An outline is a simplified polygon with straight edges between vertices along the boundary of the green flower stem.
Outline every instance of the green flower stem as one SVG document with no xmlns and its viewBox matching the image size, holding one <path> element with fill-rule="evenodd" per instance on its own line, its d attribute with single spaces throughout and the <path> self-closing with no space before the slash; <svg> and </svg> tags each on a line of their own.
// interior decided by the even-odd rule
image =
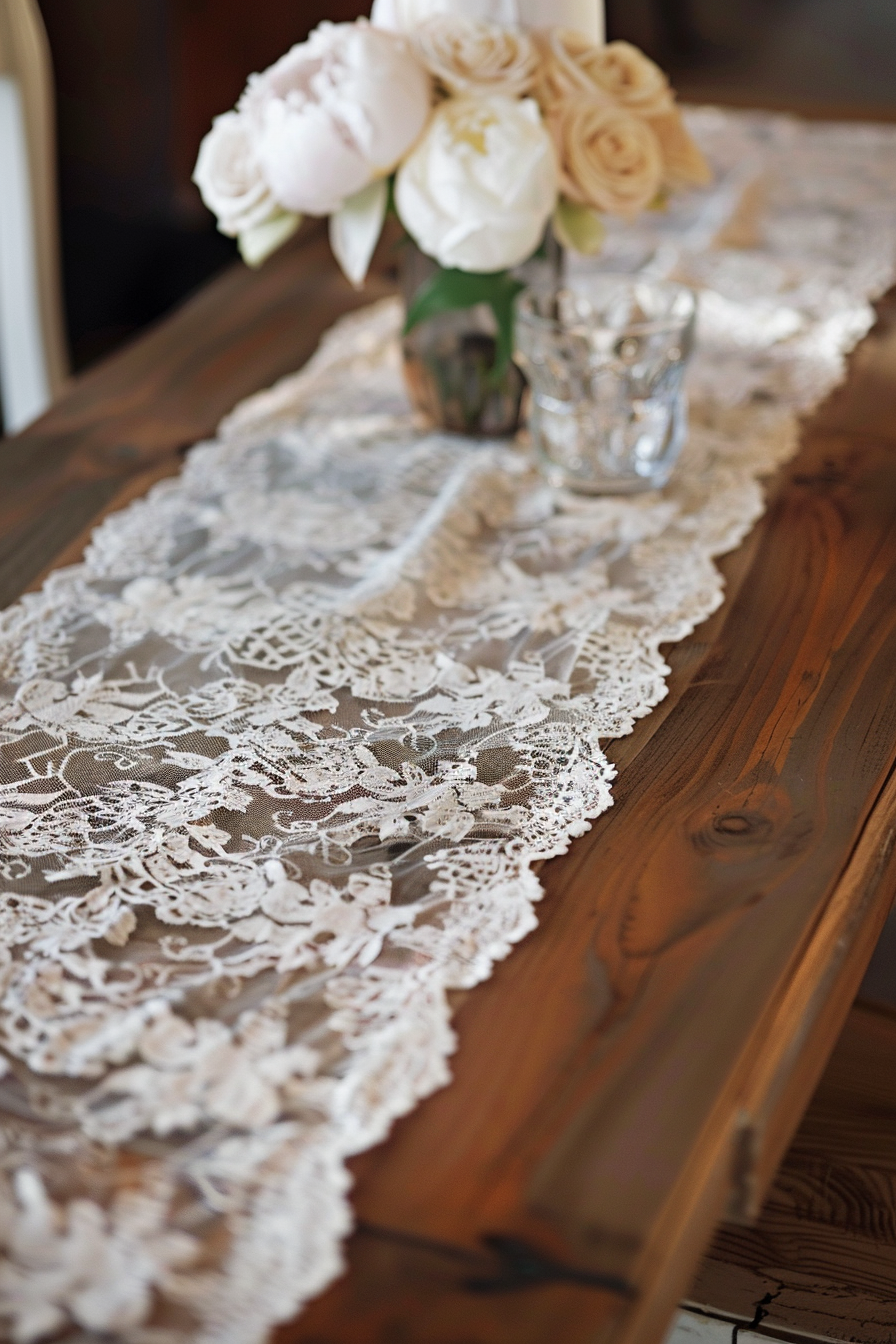
<svg viewBox="0 0 896 1344">
<path fill-rule="evenodd" d="M 526 286 L 507 271 L 488 273 L 473 273 L 452 269 L 440 268 L 418 291 L 409 306 L 403 334 L 407 334 L 418 324 L 441 313 L 473 307 L 481 303 L 487 304 L 493 312 L 497 327 L 495 362 L 490 374 L 490 381 L 495 384 L 504 376 L 512 358 L 514 346 L 514 307 L 516 298 Z"/>
</svg>

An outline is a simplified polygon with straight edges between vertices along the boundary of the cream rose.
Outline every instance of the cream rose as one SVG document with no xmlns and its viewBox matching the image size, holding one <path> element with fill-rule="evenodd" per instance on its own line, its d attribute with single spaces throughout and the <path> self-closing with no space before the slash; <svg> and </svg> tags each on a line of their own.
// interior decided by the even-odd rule
<svg viewBox="0 0 896 1344">
<path fill-rule="evenodd" d="M 205 204 L 217 217 L 219 230 L 233 238 L 266 222 L 279 212 L 279 206 L 271 192 L 253 150 L 246 119 L 236 112 L 228 112 L 214 119 L 211 129 L 201 143 L 192 181 L 198 188 Z"/>
<path fill-rule="evenodd" d="M 431 79 L 405 38 L 372 27 L 365 19 L 349 24 L 322 23 L 313 33 L 262 74 L 251 78 L 239 108 L 249 121 L 253 149 L 275 197 L 286 209 L 313 215 L 329 215 L 377 178 L 392 171 L 423 130 L 431 109 Z"/>
<path fill-rule="evenodd" d="M 509 97 L 523 96 L 532 88 L 539 58 L 532 40 L 523 32 L 486 22 L 458 17 L 441 16 L 428 20 L 414 34 L 415 46 L 425 66 L 444 88 L 453 94 L 480 93 L 499 93 Z"/>
<path fill-rule="evenodd" d="M 498 95 L 447 99 L 437 110 L 424 136 L 400 169 L 396 181 L 395 201 L 402 223 L 420 248 L 443 266 L 473 272 L 494 272 L 520 264 L 537 249 L 557 199 L 558 177 L 554 147 L 533 99 L 514 100 Z"/>
<path fill-rule="evenodd" d="M 552 119 L 550 124 L 558 147 L 564 194 L 571 200 L 607 213 L 631 217 L 649 205 L 657 196 L 663 183 L 664 165 L 659 139 L 646 122 L 622 109 L 604 107 L 588 99 L 569 103 L 563 112 Z"/>
<path fill-rule="evenodd" d="M 651 117 L 670 112 L 674 106 L 674 97 L 665 76 L 658 66 L 631 44 L 619 41 L 598 47 L 579 33 L 571 30 L 555 29 L 540 36 L 542 62 L 537 94 L 545 112 L 553 113 L 570 99 L 588 97 L 608 105 L 624 107 L 640 116 Z"/>
</svg>

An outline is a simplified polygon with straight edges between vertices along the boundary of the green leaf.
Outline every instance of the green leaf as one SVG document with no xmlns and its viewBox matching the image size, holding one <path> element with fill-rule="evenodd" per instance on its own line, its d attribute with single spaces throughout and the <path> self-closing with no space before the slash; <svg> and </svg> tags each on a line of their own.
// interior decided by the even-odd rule
<svg viewBox="0 0 896 1344">
<path fill-rule="evenodd" d="M 553 219 L 554 232 L 558 242 L 563 246 L 587 256 L 595 255 L 600 252 L 605 238 L 605 227 L 599 215 L 592 209 L 561 198 L 558 202 Z"/>
<path fill-rule="evenodd" d="M 440 268 L 418 291 L 408 308 L 404 331 L 405 335 L 421 322 L 445 312 L 465 309 L 484 303 L 490 307 L 494 315 L 497 327 L 495 362 L 490 375 L 491 381 L 498 382 L 504 375 L 512 358 L 514 343 L 514 307 L 516 298 L 526 285 L 506 271 L 487 273 L 474 273 L 451 269 Z"/>
</svg>

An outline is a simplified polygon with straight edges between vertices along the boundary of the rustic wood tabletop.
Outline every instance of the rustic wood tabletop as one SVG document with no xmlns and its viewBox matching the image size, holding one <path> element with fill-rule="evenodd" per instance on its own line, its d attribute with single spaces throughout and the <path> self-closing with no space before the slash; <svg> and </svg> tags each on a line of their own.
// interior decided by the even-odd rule
<svg viewBox="0 0 896 1344">
<path fill-rule="evenodd" d="M 287 1344 L 573 1344 L 600 1339 L 651 1344 L 661 1338 L 721 1218 L 754 1218 L 837 1040 L 896 889 L 896 298 L 880 304 L 878 325 L 851 359 L 849 380 L 805 427 L 799 454 L 769 485 L 769 510 L 742 547 L 723 561 L 729 593 L 723 609 L 668 655 L 672 673 L 668 699 L 610 752 L 620 769 L 615 805 L 567 855 L 545 866 L 541 924 L 485 984 L 458 1001 L 454 1082 L 397 1125 L 390 1140 L 354 1163 L 358 1228 L 348 1245 L 349 1273 L 278 1337 Z M 0 447 L 0 602 L 8 604 L 55 566 L 75 560 L 95 522 L 179 468 L 183 455 L 237 400 L 301 365 L 338 314 L 391 291 L 387 272 L 356 296 L 336 274 L 323 234 L 310 229 L 258 273 L 229 270 L 137 342 L 81 377 L 43 419 Z"/>
</svg>

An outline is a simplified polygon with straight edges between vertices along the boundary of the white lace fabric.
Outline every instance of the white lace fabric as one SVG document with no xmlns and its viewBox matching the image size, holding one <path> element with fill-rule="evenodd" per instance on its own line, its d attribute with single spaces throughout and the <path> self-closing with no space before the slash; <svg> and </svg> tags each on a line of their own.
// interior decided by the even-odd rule
<svg viewBox="0 0 896 1344">
<path fill-rule="evenodd" d="M 679 471 L 665 492 L 624 499 L 587 499 L 548 490 L 519 445 L 470 443 L 418 428 L 405 404 L 398 358 L 399 307 L 390 300 L 338 324 L 305 370 L 237 408 L 214 442 L 194 448 L 182 473 L 98 528 L 82 564 L 59 572 L 3 615 L 0 625 L 0 1129 L 0 1328 L 14 1342 L 115 1338 L 130 1344 L 253 1344 L 336 1277 L 351 1220 L 345 1159 L 384 1138 L 394 1119 L 447 1080 L 453 1038 L 446 992 L 475 985 L 533 926 L 541 890 L 532 863 L 563 852 L 611 802 L 611 770 L 600 743 L 627 733 L 666 693 L 662 644 L 683 638 L 723 600 L 714 557 L 737 545 L 764 508 L 760 480 L 796 450 L 797 420 L 842 377 L 845 354 L 872 324 L 870 302 L 892 283 L 896 258 L 896 128 L 804 125 L 784 119 L 704 110 L 691 124 L 725 181 L 749 162 L 766 184 L 755 246 L 708 249 L 699 220 L 651 222 L 616 239 L 623 250 L 639 238 L 655 270 L 673 268 L 701 287 L 701 342 L 691 378 L 692 430 Z"/>
</svg>

